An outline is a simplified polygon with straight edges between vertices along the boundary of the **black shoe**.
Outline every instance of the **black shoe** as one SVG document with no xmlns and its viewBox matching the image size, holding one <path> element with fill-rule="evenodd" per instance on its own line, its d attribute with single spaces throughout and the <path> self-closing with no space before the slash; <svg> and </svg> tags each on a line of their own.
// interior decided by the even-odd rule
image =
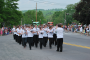
<svg viewBox="0 0 90 60">
<path fill-rule="evenodd" d="M 62 52 L 62 50 L 59 51 Z"/>
<path fill-rule="evenodd" d="M 44 47 L 46 47 L 45 45 Z"/>
<path fill-rule="evenodd" d="M 40 49 L 42 49 L 41 47 Z"/>
<path fill-rule="evenodd" d="M 21 45 L 21 43 L 18 44 Z"/>
</svg>

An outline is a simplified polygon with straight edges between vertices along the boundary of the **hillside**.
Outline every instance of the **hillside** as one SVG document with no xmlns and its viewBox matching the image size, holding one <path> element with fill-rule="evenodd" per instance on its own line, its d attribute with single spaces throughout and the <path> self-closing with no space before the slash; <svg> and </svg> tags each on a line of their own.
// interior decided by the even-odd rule
<svg viewBox="0 0 90 60">
<path fill-rule="evenodd" d="M 46 10 L 42 9 L 37 9 L 37 11 L 42 11 L 43 15 L 44 15 L 45 19 L 50 21 L 51 20 L 51 16 L 55 13 L 53 12 L 65 10 L 65 9 L 60 8 L 62 9 L 50 9 Z M 24 13 L 28 11 L 29 10 L 22 10 L 22 13 Z M 34 8 L 34 10 L 35 10 L 35 9 Z"/>
</svg>

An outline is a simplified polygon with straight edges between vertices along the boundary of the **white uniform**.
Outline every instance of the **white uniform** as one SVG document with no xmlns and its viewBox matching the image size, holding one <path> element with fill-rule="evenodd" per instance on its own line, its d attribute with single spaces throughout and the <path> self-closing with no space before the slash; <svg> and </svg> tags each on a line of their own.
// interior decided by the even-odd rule
<svg viewBox="0 0 90 60">
<path fill-rule="evenodd" d="M 17 34 L 18 36 L 22 36 L 18 34 L 19 32 L 20 34 L 22 30 L 21 29 L 17 29 Z"/>
<path fill-rule="evenodd" d="M 57 32 L 57 38 L 63 38 L 63 28 L 58 27 L 55 31 Z"/>
<path fill-rule="evenodd" d="M 42 30 L 38 31 L 39 37 L 39 38 L 43 38 L 43 34 L 44 32 L 45 31 Z"/>
<path fill-rule="evenodd" d="M 49 33 L 48 31 L 48 38 L 53 38 L 53 29 L 49 30 L 51 29 L 48 29 Z"/>
<path fill-rule="evenodd" d="M 22 38 L 27 38 L 27 34 L 26 36 L 25 31 L 23 28 L 21 32 L 22 34 Z"/>
<path fill-rule="evenodd" d="M 33 32 L 32 34 L 33 29 L 29 30 L 27 30 L 28 35 L 26 36 L 29 37 L 33 37 Z"/>
<path fill-rule="evenodd" d="M 39 28 L 33 28 L 33 31 L 37 33 L 33 33 L 35 34 L 33 35 L 37 35 L 38 30 L 39 32 Z"/>
<path fill-rule="evenodd" d="M 15 29 L 14 27 L 12 30 L 13 34 L 15 34 L 15 31 L 14 33 Z"/>
<path fill-rule="evenodd" d="M 17 28 L 16 30 L 17 32 L 19 28 Z M 18 35 L 18 33 L 16 32 L 17 37 Z"/>
<path fill-rule="evenodd" d="M 43 36 L 44 37 L 48 37 L 47 32 L 48 29 L 47 28 L 43 28 L 44 33 Z"/>
</svg>

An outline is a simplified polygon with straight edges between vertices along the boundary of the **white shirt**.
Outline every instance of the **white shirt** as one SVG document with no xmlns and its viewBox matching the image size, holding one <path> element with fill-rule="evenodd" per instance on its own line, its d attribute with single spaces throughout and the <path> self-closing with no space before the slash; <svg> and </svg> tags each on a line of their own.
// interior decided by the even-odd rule
<svg viewBox="0 0 90 60">
<path fill-rule="evenodd" d="M 27 30 L 28 35 L 26 36 L 29 37 L 33 37 L 33 32 L 32 34 L 33 29 L 29 30 Z"/>
<path fill-rule="evenodd" d="M 43 28 L 44 33 L 43 36 L 46 37 L 48 36 L 47 33 L 48 28 L 47 30 L 47 28 Z"/>
<path fill-rule="evenodd" d="M 86 28 L 86 31 L 89 32 L 89 28 Z"/>
<path fill-rule="evenodd" d="M 53 27 L 53 32 L 55 35 L 55 28 L 57 27 Z"/>
<path fill-rule="evenodd" d="M 22 38 L 27 38 L 27 34 L 26 36 L 25 31 L 23 28 L 21 32 L 22 34 Z"/>
<path fill-rule="evenodd" d="M 33 33 L 35 34 L 33 35 L 37 35 L 38 30 L 39 32 L 39 28 L 35 28 L 34 26 L 33 31 L 37 33 Z"/>
<path fill-rule="evenodd" d="M 15 35 L 15 31 L 14 33 L 15 29 L 14 27 L 12 30 L 12 31 Z"/>
<path fill-rule="evenodd" d="M 48 29 L 49 33 L 48 31 L 48 36 L 49 38 L 53 38 L 53 29 L 49 30 L 51 29 Z"/>
<path fill-rule="evenodd" d="M 59 27 L 56 29 L 55 30 L 57 33 L 57 38 L 63 38 L 63 28 Z"/>
<path fill-rule="evenodd" d="M 39 38 L 43 38 L 43 34 L 44 32 L 45 31 L 42 30 L 38 31 L 39 35 Z"/>
<path fill-rule="evenodd" d="M 80 31 L 81 33 L 83 30 L 81 26 Z"/>
<path fill-rule="evenodd" d="M 19 28 L 17 28 L 16 30 L 17 32 Z M 19 35 L 17 33 L 16 31 L 16 35 Z"/>
<path fill-rule="evenodd" d="M 17 29 L 17 34 L 18 36 L 22 36 L 18 34 L 19 32 L 20 34 L 22 30 L 21 29 Z"/>
</svg>

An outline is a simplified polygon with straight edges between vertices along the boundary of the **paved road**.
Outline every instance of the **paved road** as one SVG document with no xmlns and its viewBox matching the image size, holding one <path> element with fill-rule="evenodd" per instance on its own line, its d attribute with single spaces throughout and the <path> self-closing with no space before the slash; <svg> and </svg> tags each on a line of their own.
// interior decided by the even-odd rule
<svg viewBox="0 0 90 60">
<path fill-rule="evenodd" d="M 12 37 L 13 37 L 12 35 L 4 36 L 0 36 L 0 60 L 90 60 L 90 48 L 89 50 L 90 46 L 90 37 L 84 36 L 83 35 L 81 36 L 80 34 L 74 33 L 64 33 L 64 39 L 63 52 L 56 52 L 56 48 L 53 44 L 52 50 L 51 48 L 50 50 L 48 44 L 46 48 L 42 47 L 44 48 L 42 50 L 40 50 L 38 46 L 38 48 L 32 47 L 32 50 L 29 50 L 28 44 L 25 50 L 21 45 L 20 45 L 14 41 Z M 86 48 L 83 48 L 84 47 Z"/>
</svg>

